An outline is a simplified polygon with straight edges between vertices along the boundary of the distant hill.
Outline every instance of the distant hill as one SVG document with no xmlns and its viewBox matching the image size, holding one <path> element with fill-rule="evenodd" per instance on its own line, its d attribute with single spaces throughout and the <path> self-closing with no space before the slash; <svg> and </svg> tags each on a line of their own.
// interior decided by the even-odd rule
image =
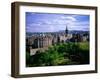
<svg viewBox="0 0 100 80">
<path fill-rule="evenodd" d="M 34 33 L 34 35 L 45 34 L 61 34 L 66 32 L 63 30 L 56 32 L 26 32 L 26 36 L 32 36 Z M 80 30 L 82 31 L 76 30 L 69 30 L 68 33 L 71 34 L 82 34 L 86 33 L 89 34 L 89 31 L 84 31 Z"/>
</svg>

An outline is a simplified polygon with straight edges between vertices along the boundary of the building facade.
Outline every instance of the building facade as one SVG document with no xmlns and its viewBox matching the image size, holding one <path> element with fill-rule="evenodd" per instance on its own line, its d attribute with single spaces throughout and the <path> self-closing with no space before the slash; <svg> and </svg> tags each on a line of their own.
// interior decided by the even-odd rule
<svg viewBox="0 0 100 80">
<path fill-rule="evenodd" d="M 89 41 L 89 35 L 87 34 L 80 33 L 82 34 L 76 33 L 75 34 L 73 33 L 74 34 L 68 33 L 68 29 L 67 26 L 65 32 L 61 32 L 57 33 L 59 32 L 55 33 L 42 33 L 35 35 L 34 34 L 31 36 L 26 38 L 26 50 L 30 52 L 31 54 L 35 54 L 37 52 L 35 51 L 41 50 L 42 51 L 47 50 L 49 46 L 51 46 L 55 44 L 61 43 L 72 42 L 76 42 Z"/>
</svg>

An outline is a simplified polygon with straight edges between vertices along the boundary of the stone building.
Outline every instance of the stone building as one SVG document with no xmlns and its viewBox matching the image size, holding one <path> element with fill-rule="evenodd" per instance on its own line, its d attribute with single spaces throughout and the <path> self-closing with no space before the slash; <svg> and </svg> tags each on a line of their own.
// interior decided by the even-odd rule
<svg viewBox="0 0 100 80">
<path fill-rule="evenodd" d="M 48 36 L 41 36 L 43 37 L 38 37 L 34 40 L 34 44 L 32 44 L 33 46 L 33 48 L 40 48 L 47 47 L 51 45 L 52 45 L 52 37 Z"/>
<path fill-rule="evenodd" d="M 65 32 L 50 33 L 43 33 L 39 34 L 39 33 L 35 35 L 34 34 L 31 36 L 26 38 L 26 50 L 30 52 L 31 55 L 35 55 L 35 54 L 38 50 L 43 51 L 47 50 L 49 46 L 51 46 L 58 43 L 74 42 L 79 42 L 89 40 L 89 35 L 87 34 L 83 35 L 78 33 L 76 34 L 72 34 L 68 32 L 68 30 L 67 25 L 65 31 Z"/>
</svg>

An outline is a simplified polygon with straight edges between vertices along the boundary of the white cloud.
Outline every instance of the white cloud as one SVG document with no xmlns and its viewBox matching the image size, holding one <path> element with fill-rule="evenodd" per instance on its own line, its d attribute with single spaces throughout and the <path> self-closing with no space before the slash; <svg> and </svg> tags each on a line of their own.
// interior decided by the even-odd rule
<svg viewBox="0 0 100 80">
<path fill-rule="evenodd" d="M 66 20 L 72 21 L 76 21 L 76 19 L 74 15 L 72 16 L 61 16 L 61 19 Z"/>
<path fill-rule="evenodd" d="M 73 17 L 69 16 L 70 17 L 65 18 L 72 21 L 76 21 L 77 20 Z"/>
</svg>

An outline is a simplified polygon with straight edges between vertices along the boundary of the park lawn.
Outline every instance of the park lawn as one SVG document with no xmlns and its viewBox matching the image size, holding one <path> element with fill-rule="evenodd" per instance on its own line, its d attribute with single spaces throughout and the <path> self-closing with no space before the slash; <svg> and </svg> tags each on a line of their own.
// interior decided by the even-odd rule
<svg viewBox="0 0 100 80">
<path fill-rule="evenodd" d="M 80 42 L 78 43 L 80 48 L 80 49 L 85 50 L 89 50 L 89 42 Z"/>
</svg>

